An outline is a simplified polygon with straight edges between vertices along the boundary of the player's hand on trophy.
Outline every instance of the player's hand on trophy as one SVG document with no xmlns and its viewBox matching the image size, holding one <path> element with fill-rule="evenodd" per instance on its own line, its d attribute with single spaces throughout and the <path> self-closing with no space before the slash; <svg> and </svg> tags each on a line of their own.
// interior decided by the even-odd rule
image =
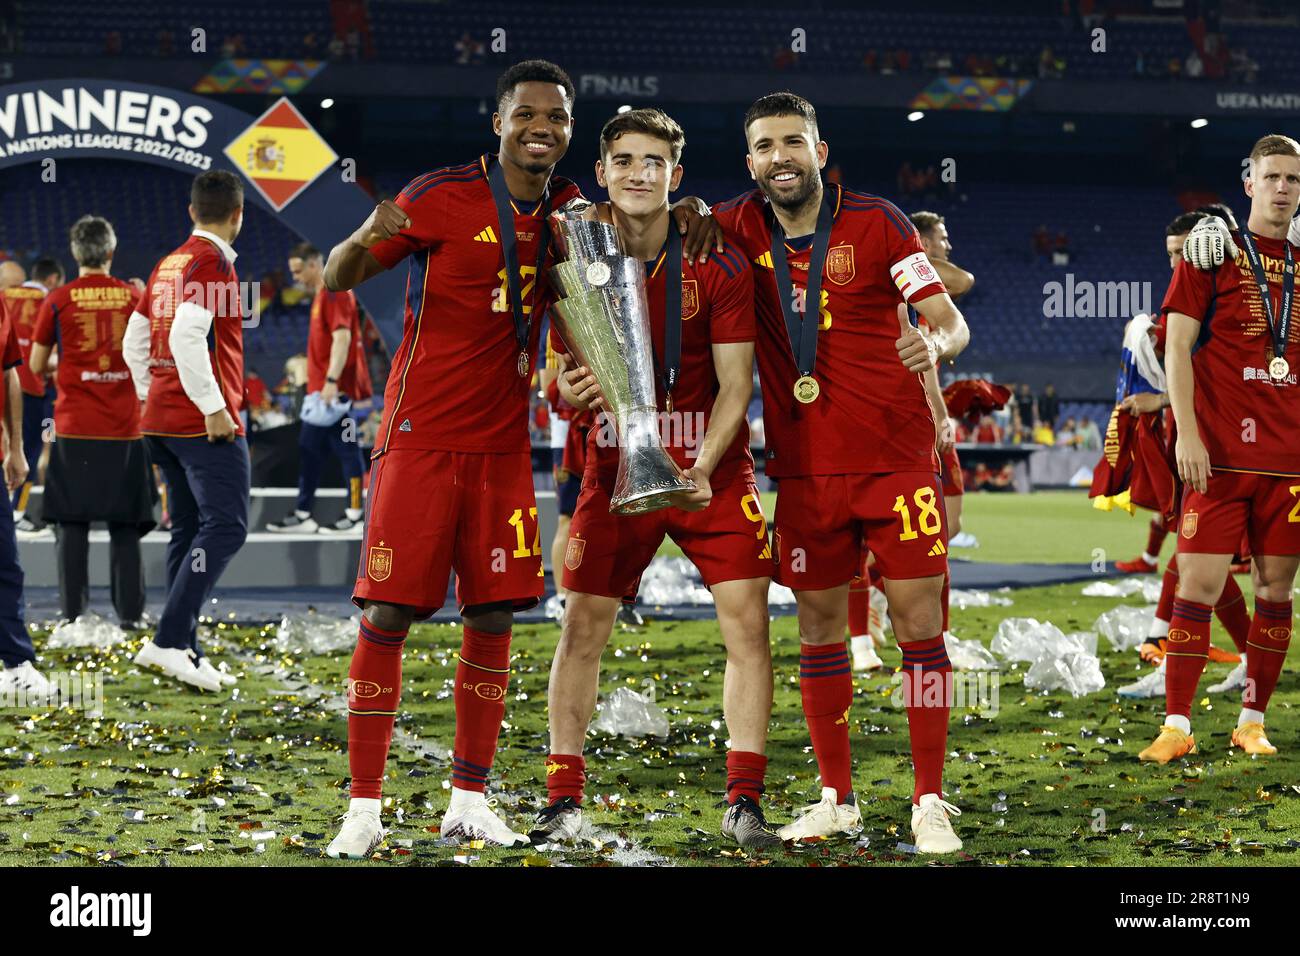
<svg viewBox="0 0 1300 956">
<path fill-rule="evenodd" d="M 689 262 L 706 263 L 711 251 L 721 252 L 725 246 L 723 232 L 707 205 L 697 197 L 686 197 L 671 206 L 673 220 L 683 238 L 682 249 L 684 258 Z"/>
<path fill-rule="evenodd" d="M 674 506 L 686 511 L 700 511 L 707 508 L 712 498 L 712 491 L 708 475 L 695 468 L 688 468 L 683 471 L 683 476 L 695 484 L 696 490 L 692 492 L 677 492 L 671 496 Z"/>
<path fill-rule="evenodd" d="M 1224 222 L 1216 216 L 1207 216 L 1194 226 L 1184 242 L 1183 249 L 1183 258 L 1197 269 L 1206 270 L 1222 265 L 1225 259 L 1236 259 L 1237 249 Z"/>
<path fill-rule="evenodd" d="M 1206 489 L 1208 477 L 1212 474 L 1208 452 L 1197 433 L 1186 434 L 1180 430 L 1176 444 L 1176 460 L 1179 476 L 1188 485 L 1198 492 L 1203 493 Z"/>
<path fill-rule="evenodd" d="M 29 473 L 29 469 L 25 454 L 18 454 L 12 452 L 5 456 L 3 464 L 4 477 L 7 490 L 11 492 L 15 491 L 25 483 Z"/>
<path fill-rule="evenodd" d="M 895 344 L 901 361 L 908 371 L 922 373 L 937 365 L 938 349 L 932 337 L 922 332 L 909 321 L 906 306 L 901 303 L 898 307 L 898 318 L 901 334 Z"/>
<path fill-rule="evenodd" d="M 1129 395 L 1124 398 L 1120 404 L 1120 408 L 1135 416 L 1157 412 L 1165 406 L 1162 393 L 1144 392 Z"/>
<path fill-rule="evenodd" d="M 224 407 L 205 417 L 205 425 L 208 441 L 212 443 L 230 441 L 234 439 L 236 431 L 235 421 Z"/>
<path fill-rule="evenodd" d="M 411 222 L 406 213 L 391 200 L 386 199 L 378 204 L 364 223 L 354 234 L 353 238 L 358 244 L 367 249 L 382 241 L 389 239 L 410 226 Z"/>
<path fill-rule="evenodd" d="M 585 366 L 575 366 L 572 357 L 566 353 L 562 353 L 558 357 L 564 369 L 558 377 L 560 393 L 566 402 L 580 410 L 590 409 L 599 410 L 604 408 L 603 393 L 594 374 Z"/>
</svg>

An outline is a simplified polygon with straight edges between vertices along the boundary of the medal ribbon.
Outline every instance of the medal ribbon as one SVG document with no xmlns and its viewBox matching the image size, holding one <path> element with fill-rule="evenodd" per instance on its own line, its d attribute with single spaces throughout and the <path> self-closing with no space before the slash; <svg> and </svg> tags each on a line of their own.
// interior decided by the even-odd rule
<svg viewBox="0 0 1300 956">
<path fill-rule="evenodd" d="M 525 313 L 521 293 L 521 284 L 513 206 L 499 156 L 487 176 L 496 208 L 508 288 L 517 343 L 521 354 L 527 354 L 530 336 L 531 316 Z M 542 282 L 542 271 L 550 240 L 549 224 L 550 200 L 549 188 L 545 188 L 541 200 L 541 227 L 538 240 L 538 251 L 535 269 L 535 283 Z"/>
<path fill-rule="evenodd" d="M 666 273 L 664 339 L 664 354 L 662 362 L 656 358 L 666 403 L 671 407 L 671 393 L 678 378 L 680 367 L 682 320 L 681 311 L 683 276 L 681 237 L 670 215 L 665 257 L 663 264 Z"/>
<path fill-rule="evenodd" d="M 1290 243 L 1284 240 L 1285 260 L 1280 316 L 1275 319 L 1266 273 L 1260 254 L 1248 227 L 1240 230 L 1241 244 L 1252 267 L 1261 296 L 1262 304 L 1272 341 L 1274 358 L 1283 358 L 1288 342 L 1295 281 L 1295 269 Z"/>
<path fill-rule="evenodd" d="M 795 308 L 793 286 L 786 252 L 784 231 L 774 212 L 771 228 L 771 253 L 774 275 L 793 354 L 800 376 L 810 376 L 815 368 L 823 274 L 834 216 L 834 210 L 828 190 L 820 206 L 810 258 L 809 269 L 802 310 Z M 813 303 L 814 322 L 806 321 L 809 300 Z"/>
</svg>

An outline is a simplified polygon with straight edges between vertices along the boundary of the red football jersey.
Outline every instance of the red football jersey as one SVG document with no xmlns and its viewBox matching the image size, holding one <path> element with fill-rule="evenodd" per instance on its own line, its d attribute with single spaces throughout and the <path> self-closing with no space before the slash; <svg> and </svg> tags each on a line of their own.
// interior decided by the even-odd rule
<svg viewBox="0 0 1300 956">
<path fill-rule="evenodd" d="M 8 309 L 0 308 L 0 366 L 5 371 L 15 367 L 21 368 L 23 364 L 23 357 L 9 315 Z M 2 422 L 6 407 L 8 392 L 8 387 L 0 388 L 0 420 Z"/>
<path fill-rule="evenodd" d="M 678 377 L 672 393 L 673 415 L 665 419 L 660 431 L 665 448 L 682 469 L 692 467 L 701 445 L 719 387 L 711 350 L 713 344 L 753 342 L 756 337 L 752 270 L 737 247 L 729 243 L 722 253 L 713 252 L 704 266 L 683 262 L 681 351 Z M 647 263 L 646 286 L 651 332 L 657 363 L 661 363 L 664 355 L 665 312 L 668 264 L 666 248 L 653 263 Z M 606 428 L 602 417 L 588 434 L 587 472 L 605 487 L 612 488 L 620 457 L 612 427 Z M 720 487 L 743 468 L 752 469 L 747 422 L 742 422 L 732 442 L 718 461 L 711 476 L 711 483 Z M 666 410 L 662 380 L 656 382 L 657 405 L 661 412 Z M 552 328 L 553 348 L 564 348 L 556 330 Z"/>
<path fill-rule="evenodd" d="M 771 263 L 771 213 L 764 195 L 756 189 L 714 208 L 720 224 L 757 266 L 754 283 L 759 332 L 756 346 L 766 435 L 766 473 L 773 477 L 913 471 L 938 472 L 934 423 L 920 374 L 906 371 L 893 344 L 901 334 L 896 309 L 901 301 L 915 302 L 946 290 L 925 256 L 918 234 L 906 216 L 885 200 L 830 184 L 834 215 L 822 284 L 818 343 L 814 375 L 820 387 L 820 397 L 806 405 L 796 401 L 792 390 L 798 374 Z M 792 282 L 800 290 L 806 286 L 811 240 L 786 242 Z"/>
<path fill-rule="evenodd" d="M 151 384 L 141 423 L 143 433 L 190 438 L 207 435 L 204 416 L 184 392 L 169 344 L 169 335 L 178 304 L 192 302 L 214 313 L 208 340 L 209 356 L 216 379 L 239 434 L 244 434 L 240 413 L 243 406 L 244 373 L 240 292 L 234 265 L 212 241 L 193 234 L 181 246 L 158 262 L 135 309 L 149 319 Z"/>
<path fill-rule="evenodd" d="M 492 453 L 525 451 L 529 448 L 528 415 L 531 375 L 519 375 L 517 345 L 496 208 L 487 178 L 495 156 L 487 153 L 471 164 L 440 169 L 415 178 L 394 200 L 412 221 L 409 229 L 369 249 L 385 269 L 410 256 L 403 338 L 394 356 L 385 396 L 385 407 L 374 455 L 396 448 Z M 535 276 L 539 236 L 547 210 L 541 201 L 525 208 L 516 201 L 514 221 L 524 312 L 532 317 L 528 355 L 535 355 L 549 292 L 545 275 Z M 548 193 L 552 210 L 581 194 L 570 181 L 553 176 Z"/>
<path fill-rule="evenodd" d="M 324 386 L 332 347 L 332 333 L 339 329 L 348 329 L 351 333 L 348 358 L 338 379 L 338 391 L 356 401 L 371 398 L 372 388 L 356 301 L 352 291 L 332 292 L 322 286 L 312 301 L 307 354 L 308 370 L 307 393 L 318 392 Z"/>
<path fill-rule="evenodd" d="M 107 275 L 88 275 L 71 281 L 50 293 L 42 304 L 33 335 L 34 341 L 46 346 L 58 345 L 60 358 L 56 372 L 57 394 L 54 413 L 55 428 L 57 437 L 129 439 L 140 438 L 139 404 L 122 351 L 122 337 L 138 296 L 131 284 Z"/>
<path fill-rule="evenodd" d="M 46 389 L 45 377 L 38 377 L 31 371 L 29 363 L 32 334 L 41 304 L 47 293 L 44 289 L 24 284 L 0 291 L 0 306 L 6 309 L 21 352 L 23 362 L 18 368 L 19 383 L 24 393 L 36 396 L 44 396 Z"/>
<path fill-rule="evenodd" d="M 1300 397 L 1296 369 L 1300 367 L 1300 311 L 1294 308 L 1285 356 L 1293 369 L 1282 383 L 1272 382 L 1267 369 L 1272 353 L 1272 338 L 1253 271 L 1238 238 L 1238 258 L 1214 270 L 1202 271 L 1180 260 L 1162 306 L 1162 313 L 1179 312 L 1203 322 L 1192 358 L 1195 383 L 1194 412 L 1213 469 L 1300 476 L 1300 446 L 1294 438 L 1300 426 Z M 1256 242 L 1267 276 L 1275 317 L 1280 311 L 1285 240 L 1256 237 Z M 1292 246 L 1293 255 L 1300 259 L 1300 251 Z"/>
</svg>

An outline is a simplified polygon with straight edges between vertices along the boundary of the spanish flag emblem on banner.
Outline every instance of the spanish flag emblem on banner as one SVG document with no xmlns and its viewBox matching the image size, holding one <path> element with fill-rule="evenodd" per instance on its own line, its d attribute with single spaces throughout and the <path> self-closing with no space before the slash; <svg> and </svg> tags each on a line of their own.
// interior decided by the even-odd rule
<svg viewBox="0 0 1300 956">
<path fill-rule="evenodd" d="M 337 160 L 337 155 L 287 98 L 281 98 L 257 120 L 234 139 L 224 150 L 226 156 L 257 189 L 260 194 L 278 213 Z"/>
</svg>

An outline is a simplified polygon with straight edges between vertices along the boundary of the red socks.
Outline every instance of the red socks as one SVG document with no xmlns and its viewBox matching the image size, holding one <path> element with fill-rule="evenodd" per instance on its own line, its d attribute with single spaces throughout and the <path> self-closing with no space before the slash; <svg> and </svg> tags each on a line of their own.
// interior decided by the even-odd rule
<svg viewBox="0 0 1300 956">
<path fill-rule="evenodd" d="M 850 662 L 846 644 L 840 642 L 826 645 L 801 644 L 800 669 L 800 685 L 803 707 L 823 787 L 835 788 L 841 803 L 851 790 L 851 756 L 848 715 L 852 700 L 852 684 Z"/>
<path fill-rule="evenodd" d="M 567 797 L 571 797 L 579 804 L 583 802 L 585 786 L 585 760 L 582 755 L 550 754 L 546 762 L 546 784 L 548 792 L 548 803 L 552 805 Z"/>
<path fill-rule="evenodd" d="M 1247 649 L 1247 680 L 1243 695 L 1243 707 L 1261 712 L 1265 711 L 1280 675 L 1290 641 L 1292 625 L 1292 602 L 1270 602 L 1257 597 L 1255 603 L 1255 615 L 1250 627 Z"/>
<path fill-rule="evenodd" d="M 1168 534 L 1168 530 L 1165 526 L 1163 519 L 1158 516 L 1150 522 L 1148 541 L 1146 553 L 1158 559 L 1164 541 Z"/>
<path fill-rule="evenodd" d="M 928 793 L 942 795 L 942 772 L 952 695 L 952 669 L 947 653 L 943 634 L 928 640 L 900 644 L 903 658 L 903 688 L 914 767 L 914 784 L 913 803 L 918 804 L 921 796 Z"/>
<path fill-rule="evenodd" d="M 1245 652 L 1251 627 L 1251 620 L 1247 610 L 1243 594 L 1233 575 L 1229 573 L 1226 578 L 1225 586 L 1214 608 L 1214 613 L 1229 635 L 1238 653 Z"/>
<path fill-rule="evenodd" d="M 351 778 L 350 797 L 380 799 L 382 792 L 382 783 L 400 697 L 403 649 L 407 631 L 384 631 L 362 618 L 358 641 L 350 666 L 348 682 L 348 753 Z"/>
<path fill-rule="evenodd" d="M 454 693 L 456 721 L 453 755 L 452 784 L 459 789 L 483 792 L 495 756 L 500 727 L 505 711 L 505 699 L 509 677 L 509 654 L 511 631 L 498 635 L 479 632 L 465 625 L 461 651 L 456 673 Z"/>
<path fill-rule="evenodd" d="M 1211 606 L 1181 599 L 1175 599 L 1166 644 L 1166 714 L 1190 718 L 1191 706 L 1206 660 L 1210 643 Z"/>
<path fill-rule="evenodd" d="M 729 805 L 734 804 L 742 796 L 749 797 L 754 803 L 759 803 L 765 790 L 764 781 L 767 757 L 757 753 L 733 750 L 727 754 L 727 797 Z"/>
<path fill-rule="evenodd" d="M 1168 622 L 1172 619 L 1174 601 L 1176 596 L 1179 574 L 1177 562 L 1177 553 L 1169 559 L 1162 580 L 1162 587 L 1159 597 L 1155 617 L 1160 620 Z"/>
<path fill-rule="evenodd" d="M 856 578 L 850 582 L 848 596 L 848 627 L 850 636 L 862 636 L 869 634 L 870 618 L 870 598 L 871 588 L 868 580 Z"/>
</svg>

